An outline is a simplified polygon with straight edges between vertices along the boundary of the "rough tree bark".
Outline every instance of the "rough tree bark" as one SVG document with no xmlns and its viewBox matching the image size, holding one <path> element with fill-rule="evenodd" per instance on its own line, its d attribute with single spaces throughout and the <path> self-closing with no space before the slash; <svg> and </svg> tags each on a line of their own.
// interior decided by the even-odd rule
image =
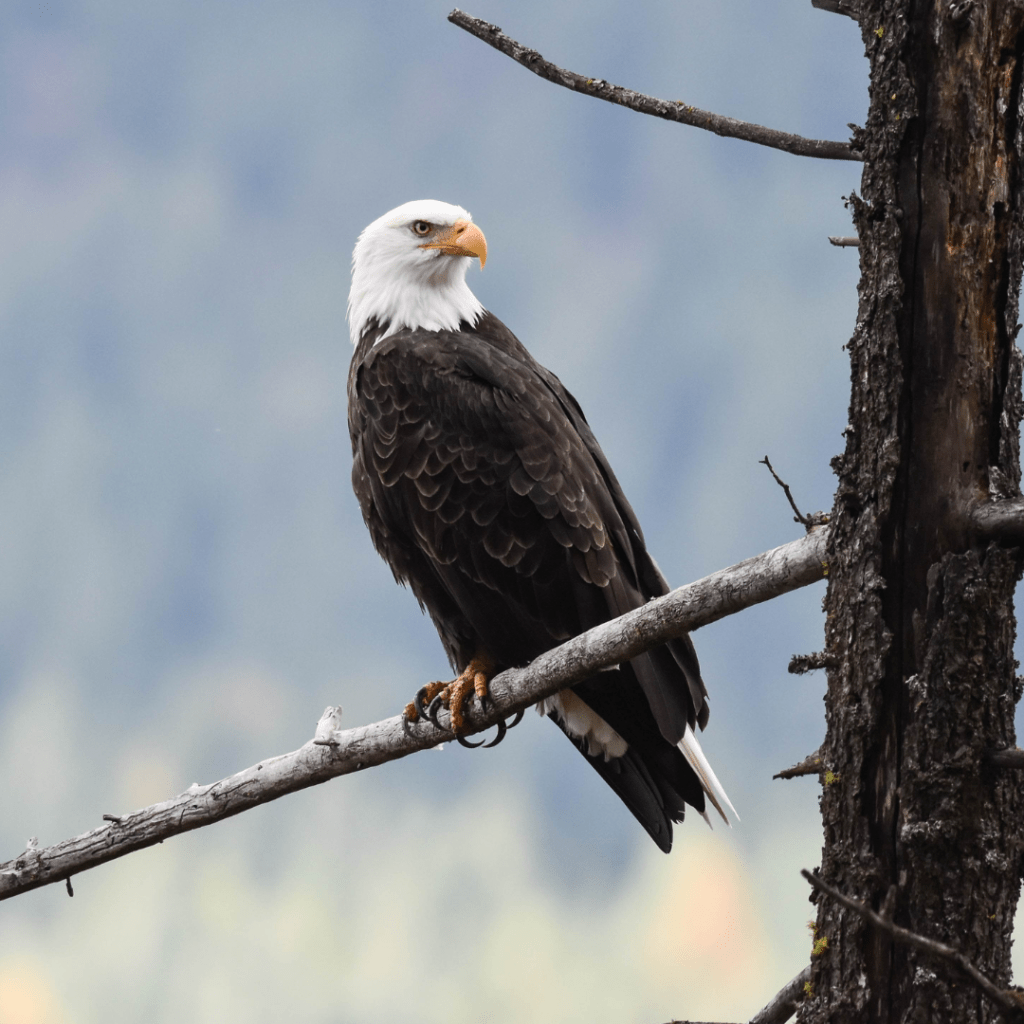
<svg viewBox="0 0 1024 1024">
<path fill-rule="evenodd" d="M 1022 867 L 1024 806 L 1018 775 L 984 761 L 984 749 L 1012 746 L 1016 685 L 1012 596 L 1021 568 L 1020 551 L 986 542 L 972 529 L 968 506 L 991 495 L 1019 495 L 1020 355 L 1014 344 L 1024 245 L 1021 175 L 1021 81 L 1024 56 L 1024 4 L 1007 0 L 863 0 L 857 12 L 871 67 L 870 117 L 855 139 L 865 158 L 861 197 L 850 197 L 860 242 L 859 312 L 850 348 L 852 389 L 846 451 L 834 463 L 839 480 L 832 520 L 826 638 L 829 669 L 824 760 L 835 781 L 822 790 L 823 878 L 914 931 L 957 947 L 1004 989 L 1009 982 L 1011 935 Z M 812 995 L 799 1012 L 803 1022 L 989 1021 L 998 1017 L 992 1004 L 925 954 L 901 945 L 825 896 L 818 903 L 817 935 L 829 944 L 814 960 Z"/>
</svg>

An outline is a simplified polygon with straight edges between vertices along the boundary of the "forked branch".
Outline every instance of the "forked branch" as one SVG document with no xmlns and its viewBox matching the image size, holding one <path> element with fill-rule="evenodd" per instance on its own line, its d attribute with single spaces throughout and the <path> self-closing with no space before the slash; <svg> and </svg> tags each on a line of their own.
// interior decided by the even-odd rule
<svg viewBox="0 0 1024 1024">
<path fill-rule="evenodd" d="M 180 796 L 123 816 L 104 815 L 105 823 L 99 828 L 44 849 L 32 844 L 19 857 L 0 865 L 0 900 L 58 881 L 181 833 L 200 828 L 291 793 L 431 747 L 452 738 L 451 732 L 422 720 L 410 723 L 402 715 L 350 730 L 336 730 L 337 709 L 328 709 L 314 738 L 296 751 L 268 759 L 214 784 L 195 785 Z M 678 589 L 635 610 L 591 630 L 546 653 L 524 668 L 505 671 L 490 681 L 491 706 L 485 712 L 474 706 L 467 715 L 467 732 L 476 733 L 607 666 L 628 660 L 675 636 L 824 578 L 827 529 L 823 529 Z"/>
<path fill-rule="evenodd" d="M 524 46 L 502 32 L 499 27 L 455 8 L 448 16 L 448 20 L 511 58 L 542 78 L 577 92 L 623 106 L 641 113 L 705 129 L 724 137 L 731 137 L 777 149 L 796 155 L 841 160 L 861 160 L 861 156 L 846 142 L 810 139 L 706 111 L 686 104 L 681 100 L 669 101 L 656 98 L 598 79 L 590 78 L 562 68 L 546 60 L 536 51 Z"/>
<path fill-rule="evenodd" d="M 766 466 L 777 484 L 781 487 L 795 515 L 794 520 L 802 525 L 809 531 L 828 522 L 829 516 L 822 512 L 818 512 L 810 515 L 802 514 L 795 502 L 790 488 L 786 482 L 781 479 L 774 469 L 769 459 L 766 455 L 759 463 Z"/>
</svg>

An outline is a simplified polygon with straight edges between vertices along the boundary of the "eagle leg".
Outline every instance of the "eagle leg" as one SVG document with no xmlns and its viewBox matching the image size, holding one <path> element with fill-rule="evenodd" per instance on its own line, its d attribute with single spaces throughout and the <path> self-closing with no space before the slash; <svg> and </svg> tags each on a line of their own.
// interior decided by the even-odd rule
<svg viewBox="0 0 1024 1024">
<path fill-rule="evenodd" d="M 484 703 L 488 698 L 487 685 L 495 667 L 493 660 L 484 652 L 479 651 L 457 677 L 448 683 L 432 682 L 419 690 L 413 702 L 405 707 L 405 717 L 412 722 L 418 717 L 428 718 L 438 726 L 437 713 L 441 705 L 449 709 L 451 717 L 451 729 L 459 737 L 465 727 L 464 708 L 467 700 L 474 694 Z M 430 704 L 424 707 L 426 700 Z"/>
<path fill-rule="evenodd" d="M 463 707 L 474 692 L 483 704 L 488 697 L 487 687 L 489 679 L 494 669 L 494 662 L 485 654 L 478 652 L 456 679 L 451 682 L 440 694 L 443 703 L 450 710 L 452 731 L 458 736 L 464 731 L 465 721 Z"/>
</svg>

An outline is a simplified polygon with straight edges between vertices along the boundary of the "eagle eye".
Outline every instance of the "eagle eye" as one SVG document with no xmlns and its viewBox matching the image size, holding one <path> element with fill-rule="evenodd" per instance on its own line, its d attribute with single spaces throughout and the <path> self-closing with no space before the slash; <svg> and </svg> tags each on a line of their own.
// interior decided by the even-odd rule
<svg viewBox="0 0 1024 1024">
<path fill-rule="evenodd" d="M 417 220 L 412 224 L 412 228 L 415 234 L 422 237 L 428 235 L 432 229 L 432 225 L 424 220 Z"/>
</svg>

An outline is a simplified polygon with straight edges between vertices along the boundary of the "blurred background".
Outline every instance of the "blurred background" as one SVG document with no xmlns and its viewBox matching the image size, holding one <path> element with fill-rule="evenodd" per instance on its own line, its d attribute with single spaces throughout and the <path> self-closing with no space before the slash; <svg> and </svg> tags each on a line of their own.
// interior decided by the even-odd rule
<svg viewBox="0 0 1024 1024">
<path fill-rule="evenodd" d="M 326 704 L 343 704 L 347 726 L 388 717 L 447 666 L 433 629 L 372 550 L 351 491 L 344 385 L 350 352 L 345 319 L 350 250 L 362 226 L 407 199 L 433 197 L 466 206 L 487 234 L 491 258 L 470 286 L 579 398 L 644 525 L 649 545 L 673 585 L 687 582 L 800 535 L 783 495 L 759 461 L 767 453 L 805 511 L 829 508 L 848 396 L 846 342 L 856 317 L 857 253 L 826 242 L 852 228 L 841 198 L 859 185 L 859 165 L 802 159 L 634 114 L 547 84 L 445 21 L 450 2 L 8 0 L 0 14 L 0 858 L 14 857 L 34 835 L 43 846 L 306 742 Z M 743 819 L 732 831 L 688 819 L 666 858 L 553 726 L 531 714 L 499 749 L 473 752 L 449 746 L 305 792 L 78 877 L 73 901 L 56 886 L 0 906 L 0 1023 L 105 1022 L 637 1021 L 746 1019 L 808 961 L 812 908 L 798 870 L 821 859 L 816 780 L 770 781 L 823 738 L 823 675 L 788 676 L 788 657 L 822 648 L 821 584 L 699 631 L 695 637 L 713 705 L 704 747 Z M 646 4 L 475 0 L 469 10 L 577 72 L 807 136 L 842 139 L 866 114 L 867 68 L 855 23 L 797 0 L 663 0 Z"/>
</svg>

